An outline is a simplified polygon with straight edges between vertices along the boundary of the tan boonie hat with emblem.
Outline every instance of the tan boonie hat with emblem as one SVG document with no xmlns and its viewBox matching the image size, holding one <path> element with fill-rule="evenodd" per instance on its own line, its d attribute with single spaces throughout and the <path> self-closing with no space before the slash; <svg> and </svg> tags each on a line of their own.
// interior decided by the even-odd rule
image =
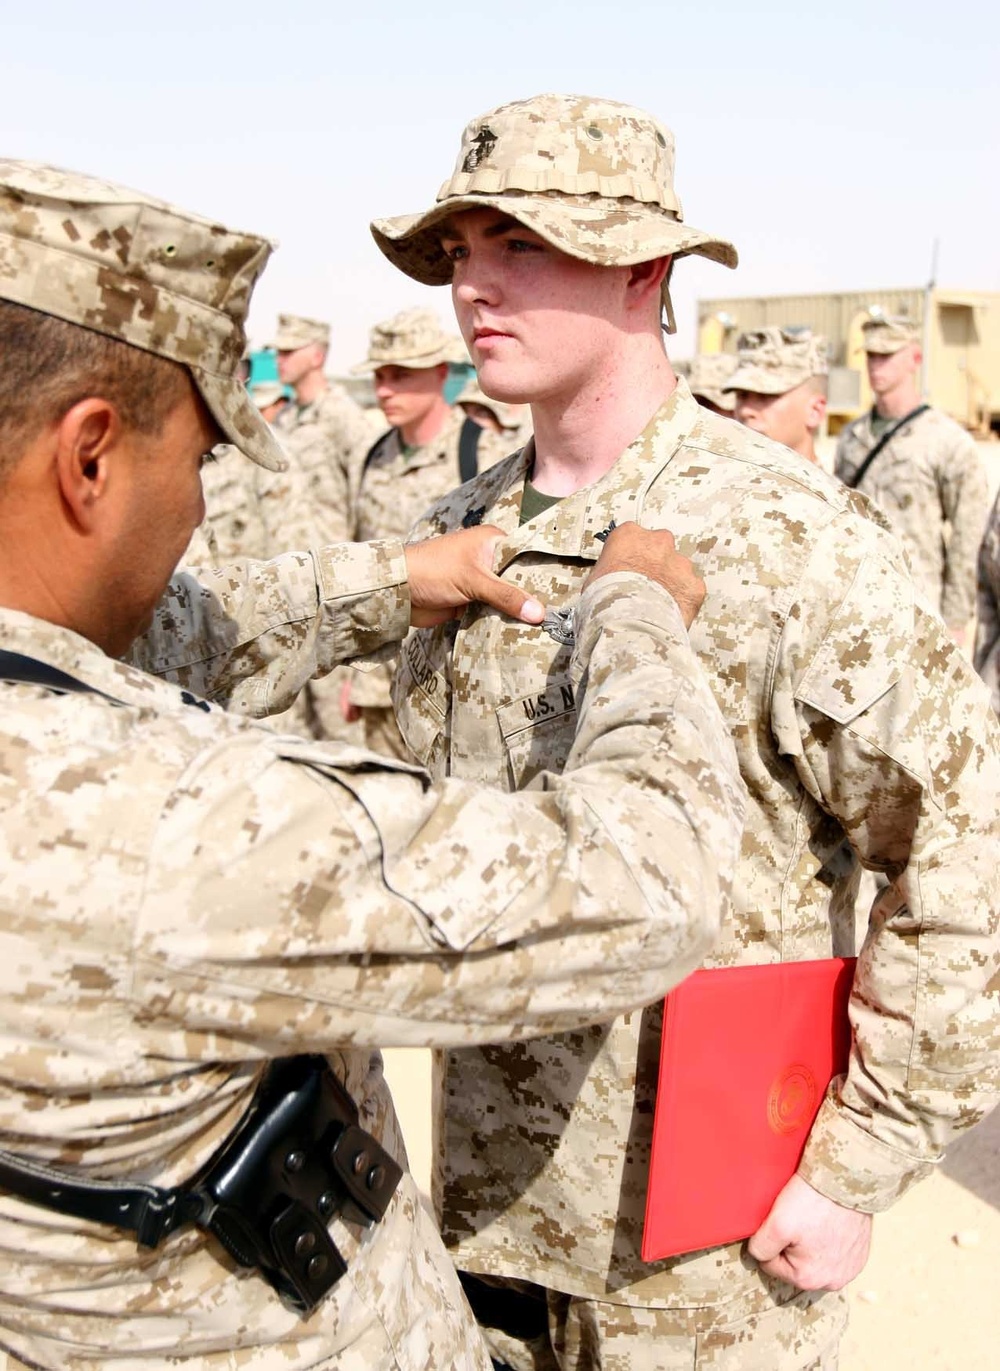
<svg viewBox="0 0 1000 1371">
<path fill-rule="evenodd" d="M 767 327 L 741 334 L 737 343 L 737 366 L 723 386 L 726 391 L 744 391 L 756 394 L 774 395 L 783 394 L 813 377 L 829 375 L 827 339 L 806 327 Z"/>
<path fill-rule="evenodd" d="M 681 204 L 673 189 L 674 141 L 671 132 L 651 115 L 629 105 L 583 96 L 547 94 L 497 107 L 466 126 L 453 176 L 439 190 L 435 206 L 421 214 L 374 221 L 370 228 L 380 249 L 402 272 L 427 285 L 448 284 L 453 266 L 440 248 L 439 227 L 453 212 L 490 207 L 510 216 L 568 255 L 602 266 L 626 266 L 668 255 L 699 254 L 735 268 L 738 256 L 732 244 L 684 224 Z M 675 331 L 666 282 L 662 290 L 669 331 Z"/>
<path fill-rule="evenodd" d="M 691 359 L 688 365 L 687 378 L 689 386 L 695 397 L 705 399 L 717 408 L 729 413 L 735 409 L 735 395 L 722 389 L 736 366 L 736 358 L 733 354 L 719 353 L 715 354 L 701 354 Z"/>
<path fill-rule="evenodd" d="M 870 318 L 862 326 L 863 344 L 864 352 L 883 355 L 894 354 L 908 344 L 921 342 L 917 324 L 907 316 L 897 315 L 886 315 L 881 313 Z"/>
<path fill-rule="evenodd" d="M 0 297 L 89 329 L 186 366 L 202 398 L 227 439 L 265 469 L 282 470 L 286 464 L 280 448 L 237 376 L 246 345 L 245 320 L 252 290 L 274 245 L 262 238 L 236 231 L 112 183 L 37 163 L 0 159 Z"/>
<path fill-rule="evenodd" d="M 410 309 L 374 326 L 371 331 L 367 359 L 350 370 L 353 375 L 373 374 L 379 367 L 393 365 L 414 369 L 432 368 L 443 363 L 469 362 L 469 358 L 461 339 L 445 332 L 433 312 L 421 309 Z"/>
<path fill-rule="evenodd" d="M 329 347 L 330 335 L 330 327 L 328 323 L 290 314 L 279 314 L 277 332 L 269 347 L 276 351 L 292 351 L 315 344 L 325 349 Z"/>
</svg>

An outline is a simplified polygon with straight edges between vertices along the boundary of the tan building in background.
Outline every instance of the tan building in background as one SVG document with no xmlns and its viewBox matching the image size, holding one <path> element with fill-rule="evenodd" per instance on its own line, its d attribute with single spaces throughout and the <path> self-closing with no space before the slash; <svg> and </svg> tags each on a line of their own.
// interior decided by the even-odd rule
<svg viewBox="0 0 1000 1371">
<path fill-rule="evenodd" d="M 829 431 L 834 434 L 873 403 L 867 379 L 861 328 L 874 311 L 908 316 L 920 325 L 924 342 L 924 391 L 929 401 L 975 433 L 1000 432 L 1000 293 L 917 288 L 819 294 L 708 299 L 698 303 L 698 353 L 734 352 L 739 333 L 764 327 L 807 325 L 829 338 L 830 347 Z"/>
</svg>

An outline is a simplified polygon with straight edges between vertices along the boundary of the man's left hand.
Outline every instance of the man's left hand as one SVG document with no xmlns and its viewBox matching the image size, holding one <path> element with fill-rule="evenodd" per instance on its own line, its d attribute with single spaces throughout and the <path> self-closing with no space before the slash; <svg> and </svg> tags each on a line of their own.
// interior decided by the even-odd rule
<svg viewBox="0 0 1000 1371">
<path fill-rule="evenodd" d="M 839 1205 L 819 1192 L 795 1174 L 781 1191 L 765 1221 L 749 1241 L 748 1250 L 765 1272 L 805 1290 L 840 1290 L 860 1273 L 868 1258 L 871 1239 L 872 1215 Z"/>
</svg>

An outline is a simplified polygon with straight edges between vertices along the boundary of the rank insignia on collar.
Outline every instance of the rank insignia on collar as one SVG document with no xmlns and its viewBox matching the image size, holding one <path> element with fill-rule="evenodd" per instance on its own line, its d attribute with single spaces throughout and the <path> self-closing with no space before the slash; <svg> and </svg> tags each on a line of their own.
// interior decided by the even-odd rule
<svg viewBox="0 0 1000 1371">
<path fill-rule="evenodd" d="M 556 641 L 564 645 L 572 645 L 575 640 L 575 607 L 559 609 L 550 609 L 546 612 L 542 627 L 546 633 Z"/>
<path fill-rule="evenodd" d="M 200 699 L 187 690 L 181 690 L 181 699 L 183 704 L 194 707 L 205 712 L 211 712 L 211 706 L 207 701 Z"/>
<path fill-rule="evenodd" d="M 463 518 L 462 523 L 463 528 L 470 528 L 476 526 L 481 525 L 485 514 L 485 507 L 469 509 Z"/>
<path fill-rule="evenodd" d="M 608 526 L 595 534 L 596 539 L 603 544 L 607 539 L 610 534 L 617 526 L 616 522 L 613 518 Z"/>
</svg>

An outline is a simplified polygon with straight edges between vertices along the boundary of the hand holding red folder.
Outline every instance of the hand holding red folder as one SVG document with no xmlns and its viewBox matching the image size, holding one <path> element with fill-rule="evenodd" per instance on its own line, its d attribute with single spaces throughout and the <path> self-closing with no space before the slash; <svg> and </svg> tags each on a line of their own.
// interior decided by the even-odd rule
<svg viewBox="0 0 1000 1371">
<path fill-rule="evenodd" d="M 867 1262 L 871 1240 L 872 1214 L 849 1209 L 824 1196 L 796 1174 L 784 1186 L 765 1221 L 748 1242 L 748 1251 L 769 1274 L 805 1290 L 840 1290 L 856 1277 Z"/>
<path fill-rule="evenodd" d="M 757 1235 L 796 1167 L 830 1079 L 846 1069 L 851 1044 L 847 1008 L 855 965 L 853 958 L 703 970 L 693 974 L 666 998 L 642 1254 L 647 1262 Z M 779 1215 L 775 1238 L 783 1236 L 782 1249 L 795 1240 Z"/>
</svg>

